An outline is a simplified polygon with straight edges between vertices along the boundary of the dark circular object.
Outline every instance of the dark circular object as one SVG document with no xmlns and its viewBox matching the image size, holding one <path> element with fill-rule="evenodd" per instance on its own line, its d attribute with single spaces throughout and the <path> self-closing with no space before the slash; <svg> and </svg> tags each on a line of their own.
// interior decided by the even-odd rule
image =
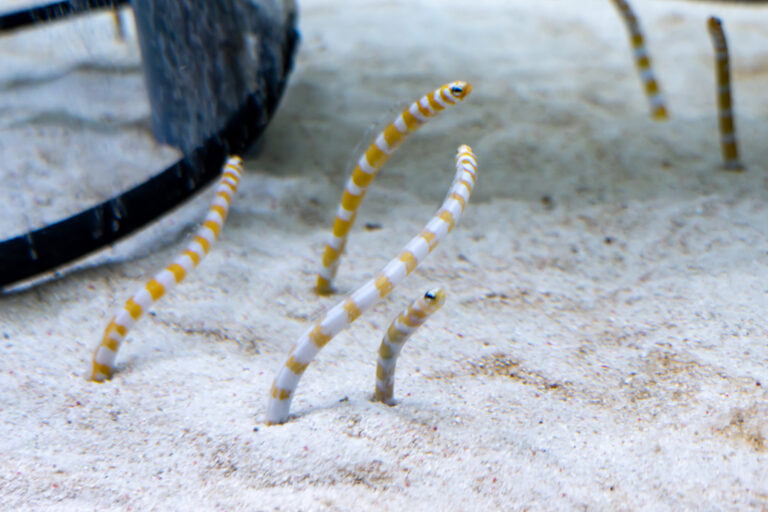
<svg viewBox="0 0 768 512">
<path fill-rule="evenodd" d="M 173 165 L 145 182 L 102 203 L 70 217 L 22 235 L 0 242 L 0 288 L 43 274 L 87 255 L 117 241 L 156 220 L 181 204 L 203 188 L 219 175 L 226 157 L 231 154 L 241 154 L 260 137 L 273 115 L 282 96 L 292 64 L 298 40 L 295 9 L 291 9 L 279 30 L 267 23 L 268 30 L 262 30 L 260 45 L 269 48 L 268 58 L 261 61 L 258 67 L 258 80 L 256 90 L 247 91 L 245 99 L 225 121 L 221 129 L 212 130 L 212 134 Z M 284 4 L 293 5 L 292 0 L 283 0 Z"/>
</svg>

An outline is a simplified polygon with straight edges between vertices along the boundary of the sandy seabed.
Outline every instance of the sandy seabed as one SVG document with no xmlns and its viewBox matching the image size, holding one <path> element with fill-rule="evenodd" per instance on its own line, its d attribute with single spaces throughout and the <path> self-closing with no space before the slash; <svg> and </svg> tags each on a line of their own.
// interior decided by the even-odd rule
<svg viewBox="0 0 768 512">
<path fill-rule="evenodd" d="M 257 157 L 251 157 L 223 235 L 201 267 L 136 325 L 119 355 L 119 371 L 111 382 L 95 386 L 81 376 L 109 318 L 146 280 L 179 252 L 208 206 L 211 190 L 148 230 L 83 263 L 60 279 L 0 296 L 0 508 L 7 510 L 752 510 L 768 509 L 768 259 L 765 224 L 768 213 L 768 8 L 659 0 L 635 1 L 672 118 L 663 124 L 650 120 L 621 19 L 608 0 L 417 1 L 301 1 L 300 26 L 303 40 L 287 93 Z M 102 15 L 0 38 L 0 141 L 4 238 L 63 217 L 146 178 L 177 156 L 152 142 L 136 38 L 116 42 L 110 16 Z M 342 296 L 318 297 L 311 292 L 321 250 L 356 149 L 404 105 L 436 86 L 455 79 L 469 80 L 475 88 L 466 101 L 435 119 L 407 141 L 374 182 L 351 236 L 336 284 L 348 294 L 379 270 L 432 216 L 453 177 L 453 154 L 460 142 L 472 145 L 480 161 L 478 186 L 459 226 L 393 294 L 332 341 L 306 372 L 293 404 L 294 420 L 272 428 L 263 424 L 268 387 L 298 335 Z M 416 295 L 437 284 L 448 290 L 448 302 L 406 346 L 398 368 L 395 408 L 371 402 L 376 350 L 388 322 Z M 731 46 L 743 173 L 722 172 L 716 125 L 712 48 L 704 24 L 710 13 L 722 16 Z"/>
</svg>

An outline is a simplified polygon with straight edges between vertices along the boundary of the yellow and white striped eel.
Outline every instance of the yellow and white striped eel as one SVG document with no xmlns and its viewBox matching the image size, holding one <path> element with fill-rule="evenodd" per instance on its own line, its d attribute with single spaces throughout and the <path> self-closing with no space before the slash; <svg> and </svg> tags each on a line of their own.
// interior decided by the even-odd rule
<svg viewBox="0 0 768 512">
<path fill-rule="evenodd" d="M 394 377 L 398 356 L 405 343 L 410 337 L 427 319 L 431 315 L 442 307 L 447 294 L 440 288 L 430 290 L 415 300 L 393 320 L 383 338 L 379 348 L 376 372 L 376 379 L 374 396 L 375 400 L 393 406 Z"/>
<path fill-rule="evenodd" d="M 122 310 L 112 318 L 106 328 L 101 341 L 94 353 L 87 375 L 88 380 L 102 382 L 111 378 L 114 371 L 114 363 L 120 346 L 128 331 L 150 305 L 183 280 L 188 273 L 195 268 L 209 251 L 212 244 L 217 238 L 224 223 L 233 197 L 237 189 L 242 173 L 242 159 L 238 156 L 232 156 L 226 162 L 217 188 L 215 197 L 202 225 L 184 252 L 162 271 L 157 274 L 140 290 L 126 302 Z"/>
<path fill-rule="evenodd" d="M 725 170 L 740 171 L 744 168 L 739 160 L 737 140 L 736 136 L 730 79 L 730 69 L 728 47 L 721 20 L 716 17 L 709 17 L 708 22 L 708 30 L 711 37 L 715 53 L 715 59 L 717 82 L 717 94 L 721 148 Z"/>
<path fill-rule="evenodd" d="M 463 145 L 458 148 L 456 159 L 456 173 L 448 194 L 439 210 L 420 233 L 409 242 L 397 257 L 392 260 L 374 277 L 329 311 L 300 337 L 286 362 L 280 369 L 271 387 L 266 416 L 267 424 L 280 424 L 285 422 L 289 415 L 291 402 L 299 381 L 307 367 L 317 354 L 334 336 L 386 296 L 431 252 L 453 227 L 460 217 L 469 199 L 476 180 L 477 161 L 469 146 Z"/>
<path fill-rule="evenodd" d="M 414 102 L 380 133 L 359 159 L 348 181 L 335 217 L 332 231 L 325 246 L 322 261 L 322 268 L 317 277 L 316 290 L 317 294 L 328 294 L 333 292 L 332 282 L 336 274 L 340 258 L 345 248 L 349 232 L 355 220 L 357 211 L 367 191 L 368 186 L 388 159 L 410 134 L 414 132 L 430 119 L 448 107 L 462 101 L 471 91 L 471 85 L 462 81 L 456 81 L 442 86 Z"/>
<path fill-rule="evenodd" d="M 652 118 L 659 120 L 664 120 L 668 118 L 668 115 L 663 97 L 661 93 L 660 88 L 652 70 L 650 57 L 645 46 L 643 34 L 637 18 L 626 0 L 612 0 L 614 4 L 619 11 L 626 25 L 630 35 L 630 41 L 633 48 L 635 61 L 650 104 Z"/>
</svg>

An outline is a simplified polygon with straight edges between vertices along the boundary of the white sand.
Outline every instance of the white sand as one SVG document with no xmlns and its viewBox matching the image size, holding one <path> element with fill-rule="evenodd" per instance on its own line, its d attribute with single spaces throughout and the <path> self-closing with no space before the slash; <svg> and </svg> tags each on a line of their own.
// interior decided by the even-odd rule
<svg viewBox="0 0 768 512">
<path fill-rule="evenodd" d="M 0 503 L 3 510 L 574 510 L 764 509 L 768 507 L 768 406 L 766 200 L 768 189 L 768 8 L 666 1 L 636 1 L 673 119 L 665 124 L 650 121 L 620 18 L 608 1 L 501 0 L 470 7 L 468 1 L 303 1 L 300 21 L 303 41 L 289 89 L 259 157 L 246 162 L 247 171 L 222 238 L 197 272 L 138 324 L 119 354 L 119 372 L 110 383 L 95 386 L 79 377 L 110 315 L 152 274 L 173 258 L 210 201 L 210 191 L 151 229 L 90 261 L 83 269 L 36 288 L 0 297 Z M 118 165 L 124 179 L 139 181 L 172 160 L 174 153 L 151 143 L 134 40 L 124 47 L 112 40 L 109 15 L 57 27 L 59 36 L 102 48 L 85 52 L 85 62 L 112 62 L 103 75 L 67 64 L 66 44 L 39 30 L 0 39 L 0 57 L 20 78 L 39 72 L 48 77 L 43 85 L 0 86 L 2 171 L 14 200 L 31 211 L 0 226 L 4 236 L 37 226 L 118 191 L 127 184 L 102 170 Z M 293 408 L 297 417 L 283 427 L 263 425 L 267 388 L 298 334 L 341 297 L 317 298 L 311 291 L 318 258 L 356 146 L 373 121 L 387 121 L 401 105 L 453 78 L 470 80 L 475 89 L 465 103 L 441 115 L 408 141 L 371 187 L 342 263 L 338 285 L 348 293 L 378 270 L 430 218 L 450 183 L 453 153 L 460 142 L 472 144 L 481 162 L 477 191 L 459 227 L 393 295 L 329 344 L 303 378 Z M 436 283 L 448 289 L 448 303 L 405 347 L 396 379 L 397 407 L 371 403 L 376 349 L 387 322 L 413 297 Z M 711 12 L 722 16 L 732 49 L 744 174 L 720 171 L 711 47 L 703 25 Z M 102 130 L 96 98 L 103 97 L 114 130 Z M 81 204 L 73 204 L 73 184 L 82 187 Z M 381 222 L 382 230 L 365 231 L 365 222 Z"/>
</svg>

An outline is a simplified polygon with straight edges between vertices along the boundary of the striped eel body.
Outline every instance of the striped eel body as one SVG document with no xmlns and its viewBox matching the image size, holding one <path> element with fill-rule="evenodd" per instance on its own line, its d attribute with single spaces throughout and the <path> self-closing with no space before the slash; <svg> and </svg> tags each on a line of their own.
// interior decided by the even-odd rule
<svg viewBox="0 0 768 512">
<path fill-rule="evenodd" d="M 736 136 L 730 79 L 730 69 L 728 47 L 721 20 L 711 16 L 708 20 L 708 31 L 711 37 L 715 53 L 715 60 L 717 83 L 717 97 L 722 156 L 725 170 L 740 171 L 744 168 L 739 160 L 737 140 Z"/>
<path fill-rule="evenodd" d="M 394 405 L 393 395 L 394 387 L 394 377 L 398 356 L 405 343 L 416 330 L 426 321 L 428 317 L 441 308 L 445 301 L 446 295 L 442 289 L 438 288 L 428 291 L 414 301 L 393 320 L 382 340 L 378 354 L 374 399 L 389 405 Z"/>
<path fill-rule="evenodd" d="M 627 0 L 612 0 L 622 17 L 628 30 L 637 68 L 644 86 L 646 94 L 649 100 L 652 118 L 656 120 L 664 120 L 668 118 L 668 114 L 660 88 L 652 70 L 650 57 L 645 46 L 643 34 L 638 20 L 628 3 Z"/>
<path fill-rule="evenodd" d="M 194 269 L 209 251 L 212 244 L 217 238 L 224 223 L 233 197 L 237 189 L 242 173 L 242 161 L 240 157 L 234 156 L 228 159 L 225 165 L 217 188 L 215 197 L 202 225 L 185 251 L 163 270 L 154 276 L 147 284 L 125 303 L 124 307 L 112 318 L 106 328 L 101 341 L 94 353 L 87 375 L 88 380 L 102 382 L 111 378 L 114 371 L 114 365 L 118 350 L 128 331 L 150 305 L 183 280 L 188 273 Z"/>
<path fill-rule="evenodd" d="M 333 292 L 332 282 L 335 277 L 341 256 L 345 248 L 349 232 L 355 220 L 356 214 L 370 184 L 378 172 L 389 158 L 408 136 L 417 130 L 430 119 L 448 107 L 462 101 L 471 91 L 471 85 L 460 80 L 445 85 L 422 97 L 413 103 L 380 133 L 359 159 L 347 183 L 336 215 L 331 233 L 325 246 L 322 261 L 322 268 L 318 274 L 315 288 L 317 294 L 329 294 Z"/>
<path fill-rule="evenodd" d="M 334 336 L 386 296 L 409 274 L 413 271 L 451 230 L 459 219 L 469 199 L 476 180 L 477 161 L 469 146 L 461 145 L 456 156 L 456 173 L 447 196 L 439 210 L 420 233 L 409 242 L 397 257 L 392 260 L 374 277 L 329 311 L 300 337 L 285 364 L 281 366 L 271 388 L 267 407 L 266 422 L 271 425 L 284 423 L 289 416 L 291 402 L 300 379 L 308 366 L 317 354 Z"/>
</svg>

